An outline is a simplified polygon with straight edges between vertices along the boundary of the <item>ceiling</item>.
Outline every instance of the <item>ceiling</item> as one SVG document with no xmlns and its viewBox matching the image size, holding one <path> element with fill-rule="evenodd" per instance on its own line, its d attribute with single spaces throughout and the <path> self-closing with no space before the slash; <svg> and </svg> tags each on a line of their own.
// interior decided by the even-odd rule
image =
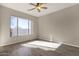
<svg viewBox="0 0 79 59">
<path fill-rule="evenodd" d="M 43 9 L 42 8 L 41 12 L 39 12 L 36 10 L 28 11 L 28 9 L 30 9 L 34 7 L 35 6 L 33 6 L 28 3 L 1 3 L 0 5 L 2 5 L 9 8 L 19 11 L 29 14 L 33 16 L 39 17 L 45 15 L 52 13 L 65 8 L 70 7 L 74 5 L 76 5 L 76 3 L 45 3 L 44 5 L 48 7 L 49 8 L 45 10 Z"/>
</svg>

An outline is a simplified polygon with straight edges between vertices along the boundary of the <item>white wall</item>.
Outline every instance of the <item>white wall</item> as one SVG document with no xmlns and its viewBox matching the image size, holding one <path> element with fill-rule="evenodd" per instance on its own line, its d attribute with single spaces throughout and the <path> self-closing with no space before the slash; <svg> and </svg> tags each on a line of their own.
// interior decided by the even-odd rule
<svg viewBox="0 0 79 59">
<path fill-rule="evenodd" d="M 0 26 L 1 33 L 0 31 L 1 35 L 1 40 L 0 38 L 1 42 L 0 40 L 0 46 L 7 45 L 15 43 L 29 40 L 37 38 L 37 18 L 33 16 L 25 14 L 26 13 L 22 13 L 8 8 L 1 6 L 0 9 L 1 20 L 0 18 L 1 22 L 0 20 L 1 24 L 1 28 Z M 18 37 L 10 37 L 10 16 L 12 16 L 13 15 L 19 17 L 20 17 L 32 20 L 33 22 L 33 29 L 32 32 L 33 30 L 33 34 L 28 36 Z"/>
<path fill-rule="evenodd" d="M 1 14 L 0 15 L 0 42 L 1 40 Z M 1 13 L 1 9 L 0 8 L 0 13 Z M 1 6 L 0 5 L 0 7 L 1 7 Z"/>
<path fill-rule="evenodd" d="M 39 38 L 45 40 L 51 41 L 60 42 L 71 45 L 78 46 L 79 48 L 79 5 L 74 6 L 69 8 L 66 8 L 62 10 L 56 12 L 45 16 L 40 17 L 39 20 Z"/>
</svg>

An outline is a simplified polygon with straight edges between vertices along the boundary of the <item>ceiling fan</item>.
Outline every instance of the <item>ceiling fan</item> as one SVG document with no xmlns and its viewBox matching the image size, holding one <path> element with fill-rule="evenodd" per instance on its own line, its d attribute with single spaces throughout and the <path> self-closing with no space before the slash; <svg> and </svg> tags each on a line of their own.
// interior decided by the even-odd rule
<svg viewBox="0 0 79 59">
<path fill-rule="evenodd" d="M 27 10 L 30 11 L 31 11 L 35 9 L 39 12 L 42 10 L 40 9 L 46 9 L 48 8 L 44 6 L 44 3 L 34 3 L 36 4 L 31 3 L 29 4 L 34 6 L 34 8 Z"/>
</svg>

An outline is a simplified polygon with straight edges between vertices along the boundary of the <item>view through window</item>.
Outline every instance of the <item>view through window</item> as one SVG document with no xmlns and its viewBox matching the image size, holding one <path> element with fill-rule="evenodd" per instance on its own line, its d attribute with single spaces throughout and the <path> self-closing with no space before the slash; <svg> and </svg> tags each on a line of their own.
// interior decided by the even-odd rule
<svg viewBox="0 0 79 59">
<path fill-rule="evenodd" d="M 32 21 L 27 19 L 19 18 L 20 17 L 11 16 L 11 21 L 10 34 L 11 37 L 18 36 L 31 35 L 32 31 Z"/>
</svg>

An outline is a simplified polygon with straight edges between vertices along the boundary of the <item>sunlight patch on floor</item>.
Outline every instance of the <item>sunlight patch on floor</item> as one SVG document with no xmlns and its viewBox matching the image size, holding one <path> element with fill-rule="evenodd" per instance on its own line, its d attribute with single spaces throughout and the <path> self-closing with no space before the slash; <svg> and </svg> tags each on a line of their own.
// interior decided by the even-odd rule
<svg viewBox="0 0 79 59">
<path fill-rule="evenodd" d="M 38 48 L 46 50 L 55 50 L 62 45 L 60 44 L 62 43 L 55 43 L 43 41 L 34 41 L 24 44 L 21 45 L 24 46 L 34 48 Z"/>
</svg>

